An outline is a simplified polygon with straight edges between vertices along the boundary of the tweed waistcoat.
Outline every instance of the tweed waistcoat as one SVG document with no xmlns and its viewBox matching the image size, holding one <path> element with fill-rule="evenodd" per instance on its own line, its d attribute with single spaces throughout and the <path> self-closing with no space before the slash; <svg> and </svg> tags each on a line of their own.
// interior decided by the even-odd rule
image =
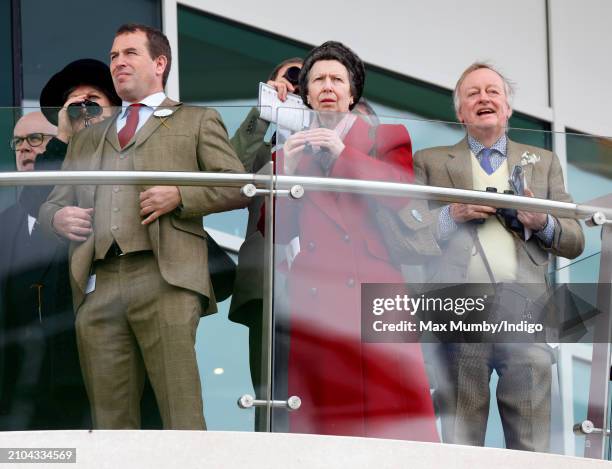
<svg viewBox="0 0 612 469">
<path fill-rule="evenodd" d="M 147 227 L 141 224 L 139 193 L 143 190 L 141 186 L 102 185 L 97 187 L 95 202 L 94 220 L 95 252 L 94 256 L 96 260 L 103 259 L 113 242 L 116 241 L 122 251 L 126 253 L 152 249 L 148 234 Z M 135 144 L 131 143 L 120 153 L 115 150 L 108 140 L 111 130 L 107 135 L 103 148 L 101 170 L 128 171 L 134 170 L 133 157 Z"/>
</svg>

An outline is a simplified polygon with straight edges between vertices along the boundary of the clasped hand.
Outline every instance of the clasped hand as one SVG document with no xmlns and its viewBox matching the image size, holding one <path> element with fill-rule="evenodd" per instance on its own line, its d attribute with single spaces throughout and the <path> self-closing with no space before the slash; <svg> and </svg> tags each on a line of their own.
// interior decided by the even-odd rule
<svg viewBox="0 0 612 469">
<path fill-rule="evenodd" d="M 68 206 L 62 208 L 56 212 L 53 218 L 52 224 L 57 233 L 72 241 L 79 242 L 84 242 L 93 233 L 93 220 L 94 208 L 82 208 L 74 206 Z M 174 186 L 154 186 L 140 193 L 140 215 L 146 217 L 141 223 L 145 225 L 149 224 L 161 216 L 174 210 L 181 204 L 181 196 L 178 187 Z"/>
<path fill-rule="evenodd" d="M 496 209 L 492 207 L 482 205 L 454 203 L 450 205 L 450 215 L 456 223 L 464 223 L 476 219 L 485 219 L 496 213 Z M 547 218 L 546 214 L 519 210 L 517 210 L 517 217 L 524 227 L 536 232 L 541 230 L 546 226 Z M 533 192 L 526 188 L 525 191 L 525 196 L 530 197 L 534 197 Z"/>
<path fill-rule="evenodd" d="M 52 223 L 55 231 L 64 237 L 72 241 L 81 242 L 86 241 L 93 231 L 92 226 L 94 208 L 87 209 L 74 206 L 68 206 L 62 208 L 55 213 Z"/>
<path fill-rule="evenodd" d="M 335 159 L 341 154 L 345 147 L 343 142 L 335 131 L 324 128 L 317 128 L 298 132 L 289 137 L 284 146 L 286 172 L 290 174 L 294 172 L 301 157 L 308 145 L 316 153 L 319 149 L 323 149 L 327 150 L 329 156 Z"/>
<path fill-rule="evenodd" d="M 181 196 L 178 187 L 174 186 L 154 186 L 140 193 L 140 215 L 146 217 L 142 222 L 143 226 L 149 224 L 161 216 L 174 210 L 181 204 Z"/>
</svg>

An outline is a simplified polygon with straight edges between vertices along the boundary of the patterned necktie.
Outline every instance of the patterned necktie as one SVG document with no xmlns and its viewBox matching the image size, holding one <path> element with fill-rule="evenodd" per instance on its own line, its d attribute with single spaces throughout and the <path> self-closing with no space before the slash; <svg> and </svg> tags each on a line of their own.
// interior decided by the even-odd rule
<svg viewBox="0 0 612 469">
<path fill-rule="evenodd" d="M 491 157 L 493 150 L 489 148 L 483 148 L 480 153 L 480 164 L 483 170 L 489 175 L 491 175 L 494 171 L 491 164 Z"/>
<path fill-rule="evenodd" d="M 127 110 L 127 116 L 126 123 L 123 128 L 119 131 L 118 136 L 119 143 L 122 149 L 131 140 L 134 135 L 138 125 L 139 119 L 139 108 L 144 105 L 140 103 L 136 103 L 130 105 Z"/>
</svg>

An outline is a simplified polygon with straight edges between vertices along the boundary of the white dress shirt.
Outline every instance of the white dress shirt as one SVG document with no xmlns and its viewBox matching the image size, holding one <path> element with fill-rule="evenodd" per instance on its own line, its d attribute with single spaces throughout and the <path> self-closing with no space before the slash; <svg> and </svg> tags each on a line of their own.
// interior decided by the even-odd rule
<svg viewBox="0 0 612 469">
<path fill-rule="evenodd" d="M 135 133 L 139 131 L 156 109 L 167 98 L 163 91 L 148 96 L 138 102 L 144 105 L 139 108 L 139 121 Z M 122 103 L 123 110 L 116 123 L 118 133 L 126 125 L 127 119 L 127 110 L 130 105 L 136 103 L 131 103 L 124 101 Z"/>
</svg>

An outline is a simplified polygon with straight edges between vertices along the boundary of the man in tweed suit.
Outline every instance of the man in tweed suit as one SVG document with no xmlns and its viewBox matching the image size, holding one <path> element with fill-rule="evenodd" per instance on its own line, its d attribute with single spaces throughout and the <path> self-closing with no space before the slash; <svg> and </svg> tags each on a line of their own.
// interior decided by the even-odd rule
<svg viewBox="0 0 612 469">
<path fill-rule="evenodd" d="M 489 408 L 489 379 L 494 368 L 498 374 L 497 396 L 507 448 L 546 452 L 549 448 L 550 420 L 551 352 L 545 344 L 480 344 L 447 344 L 441 347 L 443 354 L 442 364 L 437 367 L 437 404 L 442 420 L 443 440 L 449 443 L 483 445 Z M 476 63 L 466 69 L 458 81 L 454 93 L 455 109 L 459 121 L 465 125 L 468 136 L 454 146 L 430 148 L 414 154 L 416 179 L 427 185 L 479 190 L 495 186 L 500 193 L 509 188 L 508 178 L 513 166 L 523 164 L 527 196 L 568 202 L 572 200 L 564 187 L 561 165 L 556 155 L 543 149 L 513 142 L 506 135 L 508 120 L 511 114 L 512 86 L 502 75 L 488 64 Z M 435 222 L 434 230 L 444 254 L 428 266 L 430 283 L 480 283 L 501 282 L 544 283 L 550 254 L 573 258 L 582 252 L 584 244 L 582 229 L 576 220 L 518 210 L 518 219 L 532 234 L 514 236 L 497 220 L 494 207 L 470 204 L 456 204 L 444 205 L 431 203 Z M 473 220 L 483 220 L 479 225 Z"/>
<path fill-rule="evenodd" d="M 146 371 L 152 384 L 165 429 L 205 429 L 199 376 L 194 349 L 196 328 L 201 314 L 215 312 L 216 306 L 208 272 L 206 242 L 201 217 L 208 213 L 234 209 L 246 204 L 235 189 L 203 187 L 145 186 L 57 186 L 41 209 L 40 222 L 48 230 L 70 240 L 70 270 L 80 359 L 96 429 L 140 428 L 139 406 Z M 241 172 L 243 168 L 231 147 L 222 121 L 213 109 L 186 107 L 167 98 L 163 91 L 170 68 L 171 52 L 167 38 L 159 31 L 143 25 L 129 25 L 119 27 L 110 53 L 111 71 L 115 87 L 125 106 L 116 116 L 79 133 L 71 141 L 63 168 L 71 170 L 135 170 Z"/>
</svg>

